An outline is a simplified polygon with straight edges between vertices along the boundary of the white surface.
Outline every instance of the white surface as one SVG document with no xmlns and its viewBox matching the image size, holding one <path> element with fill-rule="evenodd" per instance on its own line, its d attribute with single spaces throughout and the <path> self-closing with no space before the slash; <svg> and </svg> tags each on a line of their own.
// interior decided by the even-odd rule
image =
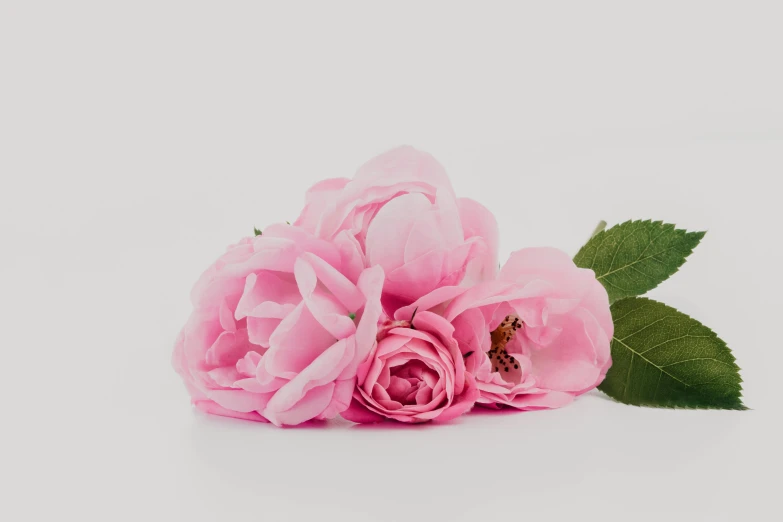
<svg viewBox="0 0 783 522">
<path fill-rule="evenodd" d="M 193 2 L 5 2 L 0 3 L 0 258 L 3 410 L 0 520 L 362 520 L 637 520 L 779 520 L 781 337 L 781 177 L 783 170 L 782 4 L 775 2 L 544 2 L 473 6 L 409 3 L 290 6 Z M 196 414 L 169 362 L 171 344 L 189 312 L 188 291 L 199 274 L 229 243 L 273 221 L 296 218 L 306 186 L 323 177 L 349 175 L 368 158 L 403 142 L 430 151 L 446 165 L 458 193 L 479 199 L 496 213 L 502 232 L 502 257 L 522 246 L 553 245 L 575 253 L 600 219 L 655 218 L 710 232 L 682 271 L 651 294 L 713 327 L 732 347 L 743 370 L 747 412 L 662 411 L 617 405 L 595 392 L 563 410 L 522 414 L 474 414 L 449 425 L 411 428 L 330 426 L 324 429 L 286 429 Z"/>
</svg>

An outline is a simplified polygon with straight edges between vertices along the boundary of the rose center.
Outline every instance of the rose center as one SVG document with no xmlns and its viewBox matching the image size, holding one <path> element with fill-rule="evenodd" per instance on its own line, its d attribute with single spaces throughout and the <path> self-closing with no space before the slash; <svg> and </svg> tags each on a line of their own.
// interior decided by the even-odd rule
<svg viewBox="0 0 783 522">
<path fill-rule="evenodd" d="M 519 361 L 509 354 L 506 348 L 508 344 L 514 337 L 516 331 L 522 327 L 522 323 L 518 316 L 514 315 L 510 315 L 505 317 L 498 327 L 491 332 L 491 348 L 488 354 L 492 367 L 492 372 L 498 372 L 503 379 L 508 382 L 519 383 L 521 376 Z"/>
<path fill-rule="evenodd" d="M 412 360 L 391 369 L 389 383 L 386 390 L 390 399 L 399 403 L 404 406 L 411 405 L 420 405 L 429 403 L 433 397 L 433 390 L 436 386 L 439 379 L 437 372 L 419 360 Z"/>
</svg>

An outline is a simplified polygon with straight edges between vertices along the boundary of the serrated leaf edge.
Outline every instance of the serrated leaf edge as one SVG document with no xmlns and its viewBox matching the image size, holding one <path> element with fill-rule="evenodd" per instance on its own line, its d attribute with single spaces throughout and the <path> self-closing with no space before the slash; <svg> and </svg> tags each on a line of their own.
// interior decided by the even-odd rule
<svg viewBox="0 0 783 522">
<path fill-rule="evenodd" d="M 603 390 L 600 385 L 596 388 L 613 401 L 621 404 L 639 407 L 646 407 L 670 409 L 709 410 L 719 410 L 742 411 L 751 409 L 742 403 L 743 396 L 742 393 L 743 389 L 741 385 L 743 381 L 741 373 L 741 368 L 736 363 L 736 358 L 727 343 L 718 336 L 716 332 L 697 319 L 693 318 L 690 314 L 676 310 L 680 313 L 697 322 L 726 347 L 732 360 L 730 365 L 736 369 L 738 378 L 737 387 L 739 405 L 727 407 L 723 406 L 691 406 L 667 403 L 655 404 L 635 404 L 628 402 L 624 402 L 610 395 Z M 617 338 L 613 336 L 612 342 L 616 340 L 635 355 L 639 357 L 663 373 L 689 387 L 692 387 L 679 379 L 666 372 L 660 367 L 650 361 Z M 649 303 L 659 304 L 672 308 L 664 303 L 644 297 L 633 296 L 617 300 L 616 303 L 626 300 L 632 299 Z M 728 365 L 730 364 L 711 358 L 704 358 Z M 632 313 L 644 307 L 644 305 L 628 313 Z M 622 319 L 624 316 L 618 319 L 613 318 L 613 322 Z"/>
<path fill-rule="evenodd" d="M 706 231 L 702 231 L 690 232 L 685 229 L 678 229 L 675 224 L 662 222 L 662 220 L 654 221 L 649 219 L 645 220 L 629 220 L 599 232 L 593 236 L 588 241 L 576 254 L 575 258 L 592 242 L 599 242 L 595 247 L 596 252 L 589 266 L 583 268 L 593 269 L 597 255 L 605 238 L 608 233 L 617 228 L 638 224 L 650 224 L 662 227 L 661 235 L 665 232 L 667 227 L 671 227 L 674 232 L 686 236 L 699 236 L 696 244 L 693 248 L 689 248 L 687 252 L 682 258 L 679 263 L 675 264 L 672 272 L 667 278 L 651 287 L 647 292 L 654 289 L 677 273 L 684 264 L 707 233 Z M 626 291 L 605 279 L 606 276 L 627 268 L 645 259 L 648 259 L 667 251 L 665 250 L 647 257 L 638 259 L 632 263 L 613 270 L 600 276 L 596 275 L 596 279 L 603 284 L 607 283 L 621 290 Z M 629 297 L 639 297 L 637 296 L 628 296 L 623 298 L 611 301 L 610 304 Z M 660 235 L 650 241 L 648 247 L 656 240 Z M 615 255 L 619 252 L 619 245 Z M 628 236 L 621 241 L 621 244 Z"/>
</svg>

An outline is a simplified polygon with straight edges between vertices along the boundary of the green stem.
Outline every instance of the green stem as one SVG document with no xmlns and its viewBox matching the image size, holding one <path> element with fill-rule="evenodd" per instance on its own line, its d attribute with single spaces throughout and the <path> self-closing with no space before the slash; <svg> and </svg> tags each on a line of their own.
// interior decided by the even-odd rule
<svg viewBox="0 0 783 522">
<path fill-rule="evenodd" d="M 591 235 L 590 238 L 591 239 L 601 232 L 606 228 L 607 224 L 607 222 L 602 220 L 603 221 L 600 221 Z"/>
</svg>

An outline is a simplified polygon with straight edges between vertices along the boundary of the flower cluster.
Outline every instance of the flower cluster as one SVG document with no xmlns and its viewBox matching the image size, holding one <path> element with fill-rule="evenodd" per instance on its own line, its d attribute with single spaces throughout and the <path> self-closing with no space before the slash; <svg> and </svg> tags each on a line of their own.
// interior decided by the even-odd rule
<svg viewBox="0 0 783 522">
<path fill-rule="evenodd" d="M 362 166 L 353 178 L 323 180 L 307 192 L 305 207 L 294 224 L 276 224 L 232 246 L 200 277 L 192 292 L 193 312 L 177 339 L 172 359 L 197 408 L 209 413 L 291 426 L 313 419 L 328 419 L 340 415 L 354 422 L 373 422 L 388 419 L 409 423 L 450 420 L 477 406 L 529 410 L 561 407 L 602 382 L 611 364 L 610 349 L 613 327 L 607 294 L 591 270 L 578 268 L 567 254 L 551 248 L 529 248 L 516 251 L 499 270 L 498 266 L 498 230 L 493 214 L 478 202 L 456 196 L 444 169 L 432 156 L 407 146 L 385 153 Z"/>
</svg>

